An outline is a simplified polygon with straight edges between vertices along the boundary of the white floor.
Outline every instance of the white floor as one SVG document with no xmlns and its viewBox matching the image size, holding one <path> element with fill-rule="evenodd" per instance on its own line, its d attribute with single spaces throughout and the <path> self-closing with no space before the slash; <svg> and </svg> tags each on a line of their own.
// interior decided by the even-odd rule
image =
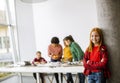
<svg viewBox="0 0 120 83">
<path fill-rule="evenodd" d="M 12 77 L 11 77 L 1 82 L 0 83 L 20 83 L 20 80 L 18 76 L 14 76 Z M 24 76 L 23 79 L 23 83 L 35 83 L 35 79 L 34 81 L 33 77 L 29 76 L 30 77 L 26 76 L 28 77 Z"/>
<path fill-rule="evenodd" d="M 0 83 L 20 83 L 20 77 L 19 76 L 14 76 L 9 78 L 5 80 L 0 82 Z M 22 77 L 23 83 L 36 83 L 35 79 L 32 76 L 24 76 Z M 48 79 L 47 76 L 45 77 L 46 80 L 45 81 L 46 81 L 46 83 L 50 83 L 50 81 Z M 63 78 L 63 83 L 66 83 L 65 79 Z M 49 76 L 51 80 L 52 79 L 52 75 Z M 57 83 L 55 82 L 55 77 L 53 81 L 53 83 Z M 73 76 L 73 78 L 75 80 L 75 75 Z M 75 82 L 78 83 L 78 82 Z M 78 80 L 77 80 L 78 81 Z M 61 82 L 60 83 L 61 83 Z"/>
</svg>

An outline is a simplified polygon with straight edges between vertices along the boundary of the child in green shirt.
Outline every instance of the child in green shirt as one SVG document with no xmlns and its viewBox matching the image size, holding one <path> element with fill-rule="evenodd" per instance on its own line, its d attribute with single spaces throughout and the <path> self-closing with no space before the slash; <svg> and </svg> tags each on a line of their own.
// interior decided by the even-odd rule
<svg viewBox="0 0 120 83">
<path fill-rule="evenodd" d="M 83 58 L 84 53 L 81 48 L 74 40 L 70 34 L 69 36 L 68 36 L 64 38 L 66 45 L 68 45 L 70 48 L 72 54 L 73 60 L 74 61 L 81 61 Z M 83 73 L 78 73 L 79 79 L 79 83 L 85 83 L 85 77 Z"/>
</svg>

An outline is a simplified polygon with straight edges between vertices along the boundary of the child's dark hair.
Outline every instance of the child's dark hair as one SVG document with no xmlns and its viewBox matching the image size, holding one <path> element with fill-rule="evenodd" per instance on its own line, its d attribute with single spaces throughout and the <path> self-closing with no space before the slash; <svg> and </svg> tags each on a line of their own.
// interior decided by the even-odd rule
<svg viewBox="0 0 120 83">
<path fill-rule="evenodd" d="M 74 40 L 72 36 L 70 35 L 68 36 L 67 36 L 62 40 L 71 40 L 69 41 L 74 42 Z"/>
<path fill-rule="evenodd" d="M 59 38 L 58 37 L 54 37 L 51 39 L 51 43 L 58 44 L 59 44 Z"/>
<path fill-rule="evenodd" d="M 38 51 L 37 50 L 36 55 L 37 53 L 42 54 L 40 53 L 42 52 Z"/>
</svg>

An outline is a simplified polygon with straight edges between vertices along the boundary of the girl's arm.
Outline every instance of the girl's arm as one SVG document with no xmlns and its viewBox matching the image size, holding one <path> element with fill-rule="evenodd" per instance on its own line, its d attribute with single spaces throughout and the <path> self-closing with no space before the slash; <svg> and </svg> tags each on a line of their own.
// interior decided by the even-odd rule
<svg viewBox="0 0 120 83">
<path fill-rule="evenodd" d="M 48 47 L 48 56 L 51 57 L 52 57 L 53 54 L 52 54 L 50 50 L 51 50 L 50 45 Z"/>
<path fill-rule="evenodd" d="M 35 64 L 40 64 L 40 62 L 36 61 L 36 57 L 32 62 L 32 64 L 37 65 Z"/>
<path fill-rule="evenodd" d="M 90 69 L 90 65 L 88 65 L 88 64 L 90 60 L 89 59 L 89 54 L 90 56 L 89 52 L 86 51 L 83 58 L 83 64 L 86 69 Z"/>
<path fill-rule="evenodd" d="M 96 63 L 92 62 L 89 62 L 90 68 L 95 69 L 102 69 L 106 67 L 108 60 L 108 54 L 106 49 L 104 48 L 102 48 L 103 50 L 102 49 L 100 55 L 101 53 L 100 57 L 101 55 L 101 61 Z"/>
<path fill-rule="evenodd" d="M 34 60 L 33 59 L 32 63 L 33 65 L 35 61 L 35 57 Z"/>
<path fill-rule="evenodd" d="M 41 63 L 47 63 L 47 62 L 43 57 Z"/>
<path fill-rule="evenodd" d="M 63 54 L 63 49 L 61 45 L 60 46 L 60 50 L 59 55 L 61 59 Z"/>
<path fill-rule="evenodd" d="M 103 56 L 102 59 L 102 61 L 101 62 L 89 64 L 92 69 L 104 69 L 108 61 L 108 58 L 106 54 L 101 55 Z"/>
</svg>

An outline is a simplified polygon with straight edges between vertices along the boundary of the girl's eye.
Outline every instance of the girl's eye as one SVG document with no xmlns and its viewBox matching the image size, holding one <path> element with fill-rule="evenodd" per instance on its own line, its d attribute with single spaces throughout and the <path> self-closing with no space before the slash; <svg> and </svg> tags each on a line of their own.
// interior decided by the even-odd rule
<svg viewBox="0 0 120 83">
<path fill-rule="evenodd" d="M 99 35 L 95 35 L 95 37 L 99 37 Z"/>
<path fill-rule="evenodd" d="M 94 35 L 90 36 L 93 37 L 94 37 Z"/>
<path fill-rule="evenodd" d="M 99 37 L 99 35 L 93 35 L 90 37 Z"/>
</svg>

